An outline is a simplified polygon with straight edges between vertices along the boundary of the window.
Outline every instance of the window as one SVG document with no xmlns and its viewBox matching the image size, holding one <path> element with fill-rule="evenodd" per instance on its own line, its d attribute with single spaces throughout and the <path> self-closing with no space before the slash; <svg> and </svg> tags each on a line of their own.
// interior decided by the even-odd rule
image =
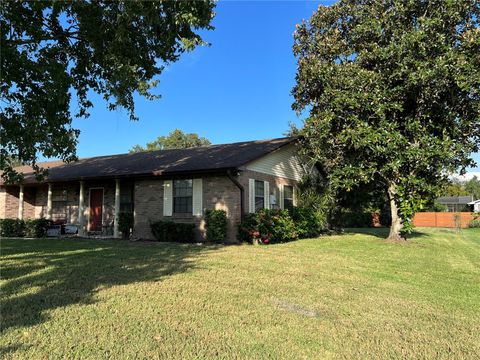
<svg viewBox="0 0 480 360">
<path fill-rule="evenodd" d="M 121 188 L 120 193 L 120 212 L 123 213 L 128 213 L 133 211 L 132 191 L 132 187 L 130 186 L 126 186 Z"/>
<path fill-rule="evenodd" d="M 262 181 L 255 180 L 255 211 L 259 210 L 264 208 L 264 198 L 265 194 L 264 187 L 264 182 Z"/>
<path fill-rule="evenodd" d="M 293 186 L 284 185 L 283 189 L 284 193 L 284 201 L 283 208 L 285 209 L 292 210 L 293 208 Z"/>
<path fill-rule="evenodd" d="M 190 178 L 187 180 L 174 180 L 173 185 L 173 213 L 192 213 L 192 204 L 193 182 Z"/>
<path fill-rule="evenodd" d="M 52 189 L 52 215 L 53 219 L 63 219 L 61 220 L 67 219 L 67 192 L 66 188 L 60 187 L 62 188 L 56 188 Z"/>
</svg>

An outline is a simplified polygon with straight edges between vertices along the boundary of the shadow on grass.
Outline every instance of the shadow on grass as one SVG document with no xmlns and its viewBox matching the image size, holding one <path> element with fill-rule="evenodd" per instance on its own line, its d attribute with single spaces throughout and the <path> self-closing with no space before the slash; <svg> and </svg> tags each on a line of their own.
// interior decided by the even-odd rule
<svg viewBox="0 0 480 360">
<path fill-rule="evenodd" d="M 0 306 L 2 314 L 0 333 L 4 333 L 8 328 L 22 328 L 42 323 L 50 318 L 47 311 L 75 304 L 86 304 L 94 302 L 94 295 L 100 287 L 129 284 L 143 281 L 156 282 L 178 273 L 186 272 L 196 267 L 198 258 L 203 253 L 215 250 L 215 247 L 180 244 L 140 243 L 130 243 L 122 241 L 112 241 L 45 239 L 30 240 L 22 239 L 2 240 L 2 278 L 4 282 L 2 289 Z M 8 352 L 9 348 L 3 348 L 0 352 Z"/>
<path fill-rule="evenodd" d="M 388 238 L 389 232 L 389 228 L 346 228 L 345 231 L 346 234 L 364 234 L 373 236 L 384 239 Z M 408 234 L 402 234 L 407 240 L 415 238 L 426 237 L 430 235 L 425 233 L 417 231 L 413 231 L 412 233 Z"/>
</svg>

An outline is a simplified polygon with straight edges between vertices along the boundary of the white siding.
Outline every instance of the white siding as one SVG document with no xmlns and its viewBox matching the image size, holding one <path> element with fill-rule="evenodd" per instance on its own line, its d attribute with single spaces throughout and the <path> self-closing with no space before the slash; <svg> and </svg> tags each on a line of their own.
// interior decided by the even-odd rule
<svg viewBox="0 0 480 360">
<path fill-rule="evenodd" d="M 193 189 L 192 208 L 192 212 L 194 216 L 202 216 L 203 210 L 203 187 L 202 180 L 201 178 L 199 179 L 193 179 Z"/>
<path fill-rule="evenodd" d="M 172 180 L 165 180 L 163 184 L 164 191 L 163 212 L 163 216 L 172 216 L 173 202 L 173 184 Z"/>
<path fill-rule="evenodd" d="M 255 213 L 255 180 L 253 179 L 249 179 L 249 198 L 248 196 L 249 202 L 249 213 Z"/>
<path fill-rule="evenodd" d="M 295 155 L 295 148 L 292 144 L 279 150 L 264 156 L 247 164 L 245 169 L 280 177 L 300 181 L 303 174 L 303 170 L 298 159 Z"/>
<path fill-rule="evenodd" d="M 268 181 L 264 181 L 264 207 L 265 209 L 269 209 L 270 207 L 270 196 L 269 183 Z"/>
<path fill-rule="evenodd" d="M 284 186 L 283 184 L 279 184 L 279 204 L 280 209 L 284 209 Z"/>
</svg>

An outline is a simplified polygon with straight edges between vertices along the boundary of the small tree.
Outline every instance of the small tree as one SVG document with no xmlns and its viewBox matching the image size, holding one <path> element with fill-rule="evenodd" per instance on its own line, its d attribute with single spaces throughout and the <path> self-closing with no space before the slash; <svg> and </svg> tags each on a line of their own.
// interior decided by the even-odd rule
<svg viewBox="0 0 480 360">
<path fill-rule="evenodd" d="M 392 220 L 389 239 L 402 239 L 399 231 L 412 229 L 411 220 L 415 212 L 421 209 L 426 200 L 435 196 L 440 185 L 446 182 L 448 174 L 475 164 L 469 155 L 478 150 L 480 142 L 480 3 L 476 1 L 380 1 L 342 0 L 331 6 L 320 6 L 310 19 L 299 25 L 295 33 L 294 53 L 298 60 L 293 108 L 299 113 L 308 110 L 309 114 L 304 125 L 303 152 L 320 163 L 328 176 L 329 186 L 338 191 L 348 191 L 358 184 L 374 182 L 382 186 L 388 197 Z"/>
</svg>

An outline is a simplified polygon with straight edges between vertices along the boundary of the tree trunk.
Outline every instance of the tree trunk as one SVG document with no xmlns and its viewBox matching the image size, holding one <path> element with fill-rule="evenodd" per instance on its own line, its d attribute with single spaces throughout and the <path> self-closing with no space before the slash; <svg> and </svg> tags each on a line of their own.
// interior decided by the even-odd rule
<svg viewBox="0 0 480 360">
<path fill-rule="evenodd" d="M 400 232 L 403 226 L 402 221 L 398 214 L 398 208 L 397 203 L 395 198 L 396 192 L 395 185 L 391 184 L 388 189 L 388 196 L 390 204 L 391 216 L 391 223 L 389 235 L 387 240 L 398 241 L 403 241 L 406 239 L 401 236 Z"/>
</svg>

